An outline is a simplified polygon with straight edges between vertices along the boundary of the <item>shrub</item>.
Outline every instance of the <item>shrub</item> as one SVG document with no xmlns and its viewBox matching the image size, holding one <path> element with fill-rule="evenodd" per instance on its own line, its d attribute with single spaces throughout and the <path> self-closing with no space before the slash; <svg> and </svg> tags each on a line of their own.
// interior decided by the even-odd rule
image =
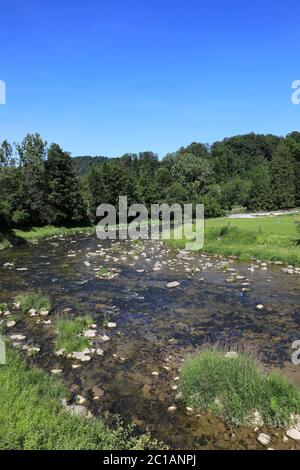
<svg viewBox="0 0 300 470">
<path fill-rule="evenodd" d="M 293 385 L 277 373 L 266 374 L 260 364 L 247 353 L 243 352 L 236 357 L 226 357 L 221 351 L 213 350 L 205 350 L 200 353 L 188 359 L 182 367 L 180 384 L 183 400 L 186 405 L 196 408 L 203 412 L 211 411 L 222 418 L 228 423 L 238 425 L 245 425 L 250 424 L 254 411 L 258 411 L 267 425 L 272 426 L 282 426 L 289 423 L 291 413 L 297 414 L 300 410 L 300 391 Z"/>
<path fill-rule="evenodd" d="M 17 210 L 13 212 L 11 220 L 14 226 L 19 228 L 23 228 L 28 226 L 30 221 L 30 216 L 28 212 L 24 210 Z"/>
</svg>

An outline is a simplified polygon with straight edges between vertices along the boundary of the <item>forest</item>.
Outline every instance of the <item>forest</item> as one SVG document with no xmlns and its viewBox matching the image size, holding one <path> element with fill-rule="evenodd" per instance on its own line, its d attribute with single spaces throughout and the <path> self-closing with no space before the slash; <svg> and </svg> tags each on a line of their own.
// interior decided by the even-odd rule
<svg viewBox="0 0 300 470">
<path fill-rule="evenodd" d="M 149 151 L 112 158 L 85 156 L 73 157 L 56 143 L 49 145 L 38 133 L 26 135 L 22 142 L 11 144 L 5 140 L 0 144 L 0 228 L 27 228 L 46 225 L 67 226 L 94 224 L 96 220 L 96 208 L 101 202 L 117 205 L 119 195 L 127 195 L 129 204 L 134 202 L 143 203 L 148 206 L 152 203 L 203 203 L 205 207 L 205 218 L 220 217 L 231 212 L 286 209 L 300 206 L 300 132 L 295 131 L 284 137 L 251 133 L 227 138 L 209 145 L 195 142 L 159 159 L 157 154 Z"/>
</svg>

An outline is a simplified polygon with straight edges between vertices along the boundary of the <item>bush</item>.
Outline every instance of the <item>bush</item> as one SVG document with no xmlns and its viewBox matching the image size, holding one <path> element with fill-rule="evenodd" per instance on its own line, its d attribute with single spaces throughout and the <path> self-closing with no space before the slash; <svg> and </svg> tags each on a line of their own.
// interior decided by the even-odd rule
<svg viewBox="0 0 300 470">
<path fill-rule="evenodd" d="M 289 424 L 291 413 L 296 414 L 300 412 L 300 391 L 293 385 L 277 373 L 266 374 L 260 364 L 247 353 L 243 352 L 236 357 L 225 357 L 223 352 L 215 350 L 205 350 L 195 356 L 188 359 L 182 368 L 180 386 L 184 403 L 203 412 L 211 411 L 225 420 L 228 424 L 243 425 L 251 424 L 251 420 L 255 411 L 259 412 L 264 422 L 270 426 L 281 426 Z"/>
<path fill-rule="evenodd" d="M 13 212 L 11 220 L 13 225 L 14 226 L 20 228 L 28 227 L 28 226 L 30 222 L 30 216 L 28 212 L 24 210 L 17 210 Z"/>
</svg>

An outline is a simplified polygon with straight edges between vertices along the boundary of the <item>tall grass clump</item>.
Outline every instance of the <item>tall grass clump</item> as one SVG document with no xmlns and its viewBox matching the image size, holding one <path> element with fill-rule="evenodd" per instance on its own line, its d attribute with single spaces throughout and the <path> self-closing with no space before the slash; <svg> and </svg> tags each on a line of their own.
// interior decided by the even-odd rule
<svg viewBox="0 0 300 470">
<path fill-rule="evenodd" d="M 42 310 L 46 310 L 50 311 L 51 309 L 51 302 L 48 296 L 44 295 L 40 292 L 36 293 L 28 294 L 24 295 L 20 295 L 16 298 L 16 302 L 20 304 L 20 306 L 21 310 L 25 313 L 29 311 L 30 309 L 34 309 L 38 311 Z"/>
<path fill-rule="evenodd" d="M 227 423 L 237 425 L 251 425 L 253 421 L 253 415 L 255 411 L 259 412 L 265 424 L 269 426 L 280 426 L 289 425 L 291 418 L 291 414 L 298 414 L 300 410 L 300 390 L 283 377 L 277 372 L 267 373 L 262 369 L 261 365 L 246 352 L 239 353 L 236 357 L 225 357 L 224 352 L 216 350 L 205 350 L 188 359 L 184 364 L 181 371 L 180 387 L 184 403 L 203 412 L 210 411 L 224 419 Z"/>
<path fill-rule="evenodd" d="M 93 323 L 91 316 L 87 315 L 86 316 L 74 318 L 75 319 L 59 318 L 57 321 L 57 339 L 55 345 L 55 350 L 64 349 L 68 353 L 75 352 L 75 351 L 79 352 L 90 346 L 91 342 L 90 338 L 84 337 L 83 334 L 86 329 Z"/>
</svg>

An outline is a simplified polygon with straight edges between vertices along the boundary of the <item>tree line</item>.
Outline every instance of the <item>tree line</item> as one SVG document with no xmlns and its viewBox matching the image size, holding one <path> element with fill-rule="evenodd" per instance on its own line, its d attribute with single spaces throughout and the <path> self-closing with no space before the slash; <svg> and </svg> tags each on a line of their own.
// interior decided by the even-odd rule
<svg viewBox="0 0 300 470">
<path fill-rule="evenodd" d="M 135 202 L 142 203 L 148 206 L 152 203 L 205 203 L 205 217 L 219 217 L 231 211 L 251 211 L 285 209 L 300 205 L 300 132 L 292 132 L 285 137 L 251 134 L 231 137 L 212 144 L 193 143 L 165 156 L 161 161 L 156 154 L 150 151 L 113 158 L 84 156 L 73 158 L 57 144 L 48 145 L 39 134 L 28 134 L 21 143 L 12 145 L 4 140 L 0 146 L 0 226 L 22 228 L 51 224 L 59 226 L 70 226 L 95 223 L 97 206 L 102 203 L 117 205 L 119 195 L 127 195 L 129 204 Z"/>
</svg>

